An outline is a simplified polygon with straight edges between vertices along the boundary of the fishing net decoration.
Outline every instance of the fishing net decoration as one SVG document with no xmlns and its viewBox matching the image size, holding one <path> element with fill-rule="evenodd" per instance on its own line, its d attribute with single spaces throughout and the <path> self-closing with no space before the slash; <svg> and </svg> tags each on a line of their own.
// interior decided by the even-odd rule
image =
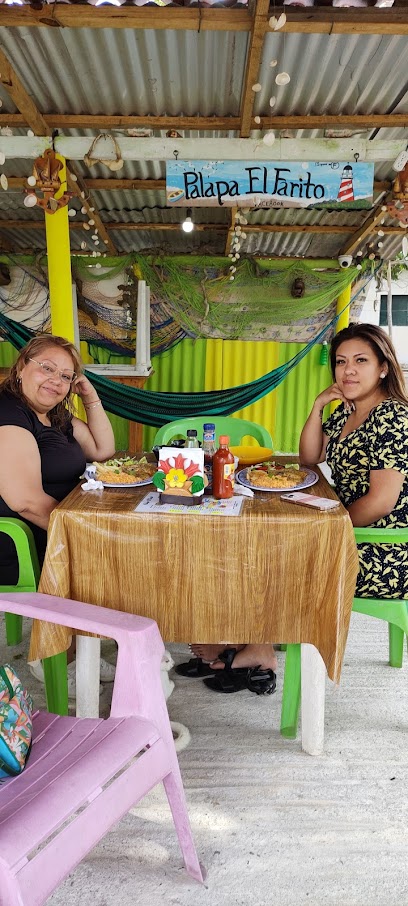
<svg viewBox="0 0 408 906">
<path fill-rule="evenodd" d="M 155 258 L 134 255 L 134 260 L 150 288 L 151 298 L 163 301 L 188 335 L 199 337 L 217 337 L 225 339 L 266 339 L 272 325 L 285 325 L 309 318 L 325 310 L 361 273 L 356 267 L 343 270 L 321 267 L 302 261 L 283 261 L 243 258 L 238 264 L 234 279 L 230 281 L 230 259 L 213 259 L 190 256 Z M 291 290 L 295 279 L 304 281 L 305 291 L 301 298 L 293 298 Z"/>
<path fill-rule="evenodd" d="M 166 350 L 186 336 L 231 339 L 279 339 L 275 329 L 289 324 L 301 331 L 303 323 L 327 311 L 328 316 L 334 299 L 362 273 L 355 268 L 341 269 L 329 267 L 329 262 L 313 263 L 302 261 L 259 259 L 243 259 L 237 263 L 235 278 L 231 283 L 229 274 L 230 259 L 187 256 L 183 257 L 156 257 L 133 254 L 122 258 L 104 259 L 103 268 L 91 266 L 89 257 L 72 256 L 73 275 L 81 280 L 86 310 L 79 312 L 80 338 L 98 344 L 120 355 L 133 354 L 135 347 L 135 318 L 128 319 L 126 308 L 118 306 L 118 300 L 107 300 L 103 292 L 103 282 L 123 274 L 123 269 L 132 270 L 149 285 L 151 297 L 151 351 L 154 356 Z M 305 290 L 302 298 L 293 298 L 291 290 L 295 279 L 304 281 Z"/>
<path fill-rule="evenodd" d="M 252 382 L 221 390 L 213 391 L 175 393 L 146 391 L 118 384 L 107 378 L 84 369 L 85 373 L 93 384 L 107 411 L 128 419 L 150 426 L 161 426 L 175 419 L 200 416 L 230 415 L 262 398 L 281 383 L 290 372 L 310 351 L 315 345 L 323 341 L 342 313 L 340 311 L 326 326 L 285 364 L 278 367 Z M 0 313 L 0 334 L 19 349 L 34 335 L 23 325 L 17 324 Z M 345 309 L 354 301 L 363 287 L 359 287 Z M 369 274 L 366 283 L 372 278 Z"/>
</svg>

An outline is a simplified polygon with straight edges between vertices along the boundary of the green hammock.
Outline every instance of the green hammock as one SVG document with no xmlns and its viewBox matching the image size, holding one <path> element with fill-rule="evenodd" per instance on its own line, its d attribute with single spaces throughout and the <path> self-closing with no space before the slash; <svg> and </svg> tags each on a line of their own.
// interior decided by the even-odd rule
<svg viewBox="0 0 408 906">
<path fill-rule="evenodd" d="M 125 386 L 85 369 L 85 373 L 97 391 L 105 408 L 110 412 L 130 420 L 151 426 L 161 426 L 178 418 L 213 415 L 229 415 L 260 399 L 280 384 L 289 373 L 323 337 L 337 319 L 336 317 L 312 340 L 290 360 L 254 381 L 231 388 L 215 391 L 175 393 L 171 392 L 154 392 Z M 13 321 L 0 313 L 0 332 L 16 349 L 21 349 L 35 334 L 25 326 Z"/>
</svg>

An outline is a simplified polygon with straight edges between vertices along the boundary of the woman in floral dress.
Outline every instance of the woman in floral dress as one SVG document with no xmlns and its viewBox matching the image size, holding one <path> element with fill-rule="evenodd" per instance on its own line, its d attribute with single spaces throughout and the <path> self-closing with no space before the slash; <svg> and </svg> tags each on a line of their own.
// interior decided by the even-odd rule
<svg viewBox="0 0 408 906">
<path fill-rule="evenodd" d="M 331 349 L 331 364 L 334 383 L 317 397 L 301 435 L 299 456 L 304 464 L 320 463 L 326 459 L 331 469 L 336 491 L 349 513 L 354 526 L 382 528 L 406 528 L 408 524 L 408 397 L 401 368 L 388 335 L 377 326 L 369 324 L 352 324 L 335 336 Z M 385 545 L 359 544 L 360 569 L 357 581 L 356 594 L 361 597 L 394 598 L 408 598 L 408 544 Z M 322 416 L 325 405 L 339 399 L 341 404 L 322 425 Z"/>
</svg>

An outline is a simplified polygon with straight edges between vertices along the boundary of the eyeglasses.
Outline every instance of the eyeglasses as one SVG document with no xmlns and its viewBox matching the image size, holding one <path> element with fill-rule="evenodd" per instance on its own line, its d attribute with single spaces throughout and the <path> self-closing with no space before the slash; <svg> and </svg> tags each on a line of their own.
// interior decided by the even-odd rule
<svg viewBox="0 0 408 906">
<path fill-rule="evenodd" d="M 78 375 L 74 372 L 68 372 L 59 370 L 53 363 L 49 362 L 40 362 L 32 358 L 29 358 L 29 361 L 34 362 L 43 372 L 43 373 L 49 377 L 54 377 L 58 375 L 61 380 L 64 384 L 71 385 L 75 380 Z"/>
</svg>

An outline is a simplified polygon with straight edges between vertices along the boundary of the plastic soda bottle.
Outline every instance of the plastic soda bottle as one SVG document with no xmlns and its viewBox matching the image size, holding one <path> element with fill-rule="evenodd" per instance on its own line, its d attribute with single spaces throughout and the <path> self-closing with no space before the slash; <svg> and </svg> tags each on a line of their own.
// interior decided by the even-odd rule
<svg viewBox="0 0 408 906">
<path fill-rule="evenodd" d="M 204 423 L 203 428 L 203 439 L 202 448 L 204 452 L 204 470 L 208 480 L 208 485 L 205 489 L 205 493 L 212 493 L 212 476 L 213 468 L 212 463 L 213 457 L 216 451 L 215 434 L 215 423 Z"/>
<path fill-rule="evenodd" d="M 228 447 L 229 441 L 229 437 L 224 435 L 220 435 L 219 440 L 219 447 L 213 457 L 213 496 L 217 499 L 225 499 L 233 496 L 234 478 L 235 466 L 234 457 Z"/>
</svg>

